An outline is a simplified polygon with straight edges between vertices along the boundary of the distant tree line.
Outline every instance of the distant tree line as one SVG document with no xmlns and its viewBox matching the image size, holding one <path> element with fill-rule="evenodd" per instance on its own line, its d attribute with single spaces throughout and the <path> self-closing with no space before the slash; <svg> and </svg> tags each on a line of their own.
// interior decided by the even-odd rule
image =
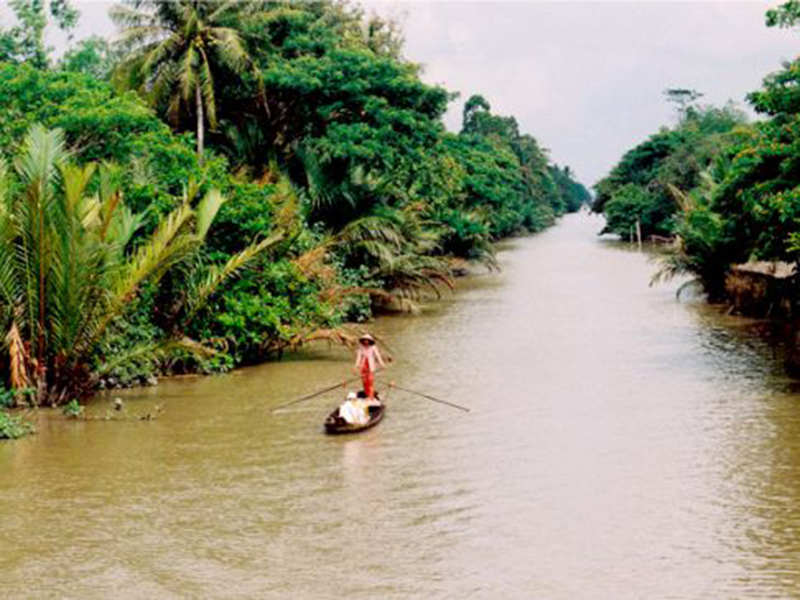
<svg viewBox="0 0 800 600">
<path fill-rule="evenodd" d="M 659 276 L 688 274 L 701 284 L 713 302 L 729 299 L 730 292 L 725 286 L 735 265 L 759 260 L 797 265 L 800 247 L 800 59 L 795 59 L 765 78 L 762 88 L 748 95 L 748 102 L 762 118 L 750 124 L 743 113 L 731 105 L 720 108 L 699 104 L 700 95 L 690 90 L 671 90 L 669 97 L 678 104 L 679 120 L 674 127 L 665 127 L 634 148 L 596 186 L 594 210 L 603 213 L 607 220 L 606 230 L 629 240 L 638 221 L 644 236 L 656 235 L 675 238 Z M 767 12 L 767 26 L 795 28 L 800 22 L 800 3 L 791 1 Z M 797 274 L 786 281 L 795 313 L 800 297 Z"/>
<path fill-rule="evenodd" d="M 414 310 L 420 301 L 449 287 L 464 260 L 494 265 L 492 242 L 506 236 L 539 231 L 591 198 L 569 168 L 553 164 L 534 137 L 521 132 L 515 118 L 496 115 L 481 95 L 467 99 L 461 133 L 448 133 L 441 119 L 454 94 L 420 80 L 420 67 L 404 59 L 402 37 L 396 25 L 343 2 L 128 0 L 111 9 L 120 34 L 116 43 L 97 37 L 76 43 L 57 61 L 45 41 L 48 26 L 72 33 L 79 14 L 66 0 L 10 0 L 17 22 L 0 30 L 0 202 L 0 294 L 6 385 L 19 392 L 0 396 L 7 403 L 59 404 L 89 394 L 99 386 L 136 384 L 160 372 L 215 371 L 261 360 L 314 339 L 348 340 L 344 323 L 367 319 L 377 310 Z"/>
</svg>

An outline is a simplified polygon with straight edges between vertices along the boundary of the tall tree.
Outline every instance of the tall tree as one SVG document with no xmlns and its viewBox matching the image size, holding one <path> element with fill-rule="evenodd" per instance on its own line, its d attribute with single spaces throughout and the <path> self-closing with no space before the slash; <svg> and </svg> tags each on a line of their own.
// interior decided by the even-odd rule
<svg viewBox="0 0 800 600">
<path fill-rule="evenodd" d="M 694 105 L 704 94 L 693 89 L 685 88 L 671 88 L 664 90 L 664 95 L 668 102 L 675 104 L 679 115 L 682 119 L 692 105 Z"/>
<path fill-rule="evenodd" d="M 111 44 L 103 38 L 98 36 L 94 36 L 80 41 L 76 46 L 67 51 L 59 62 L 59 68 L 69 72 L 86 74 L 97 80 L 108 80 L 118 57 L 114 52 Z"/>
<path fill-rule="evenodd" d="M 77 24 L 79 12 L 71 6 L 68 0 L 10 0 L 10 4 L 17 21 L 17 25 L 7 30 L 0 30 L 0 61 L 19 62 L 28 62 L 37 68 L 43 69 L 48 67 L 51 48 L 46 45 L 45 33 L 50 19 L 62 31 L 69 33 Z"/>
<path fill-rule="evenodd" d="M 196 262 L 211 226 L 226 199 L 213 188 L 195 203 L 200 188 L 189 182 L 183 203 L 158 222 L 150 235 L 140 234 L 146 216 L 132 212 L 122 199 L 121 181 L 128 174 L 110 163 L 78 165 L 72 161 L 61 130 L 47 130 L 38 125 L 31 128 L 13 168 L 0 159 L 0 320 L 11 369 L 10 378 L 15 389 L 34 387 L 39 403 L 57 404 L 91 390 L 99 373 L 91 371 L 92 358 L 96 358 L 102 343 L 134 305 L 146 283 L 156 283 L 173 268 L 193 263 L 198 266 L 182 273 L 190 281 L 181 304 L 183 326 L 190 322 L 216 290 L 283 238 L 281 230 L 251 244 L 222 263 L 202 269 Z M 190 348 L 198 346 L 181 338 L 179 326 L 169 337 L 136 348 L 127 356 L 114 356 L 112 362 L 118 365 L 136 355 L 154 355 L 169 345 Z"/>
<path fill-rule="evenodd" d="M 85 392 L 89 384 L 88 359 L 115 318 L 123 314 L 146 280 L 153 281 L 192 254 L 200 245 L 223 199 L 216 191 L 194 209 L 187 201 L 161 222 L 153 234 L 133 252 L 129 245 L 143 218 L 130 211 L 122 201 L 119 185 L 120 174 L 109 168 L 101 169 L 97 195 L 90 192 L 96 168 L 92 163 L 83 167 L 70 163 L 62 132 L 34 126 L 26 138 L 13 172 L 0 161 L 0 317 L 13 370 L 11 380 L 15 387 L 35 386 L 39 402 L 59 403 L 69 394 Z"/>
<path fill-rule="evenodd" d="M 796 26 L 800 20 L 800 1 L 796 0 L 790 0 L 777 7 L 766 12 L 766 23 L 768 27 L 773 27 L 790 28 Z"/>
<path fill-rule="evenodd" d="M 240 8 L 239 4 L 230 0 L 177 0 L 166 2 L 155 0 L 125 0 L 124 4 L 113 7 L 110 13 L 123 34 L 119 44 L 128 52 L 128 57 L 120 66 L 121 79 L 144 95 L 157 107 L 166 106 L 171 121 L 176 125 L 183 114 L 193 114 L 196 124 L 197 152 L 201 161 L 204 153 L 206 120 L 211 128 L 217 128 L 217 99 L 215 82 L 221 72 L 242 76 L 253 64 L 237 29 L 230 26 Z"/>
</svg>

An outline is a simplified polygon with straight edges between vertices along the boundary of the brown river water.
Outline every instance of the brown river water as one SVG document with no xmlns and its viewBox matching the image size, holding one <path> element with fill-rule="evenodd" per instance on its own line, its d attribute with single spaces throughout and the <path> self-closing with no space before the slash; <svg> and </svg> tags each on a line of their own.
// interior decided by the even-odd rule
<svg viewBox="0 0 800 600">
<path fill-rule="evenodd" d="M 389 343 L 395 359 L 388 376 L 403 385 L 471 406 L 469 415 L 397 392 L 389 397 L 386 419 L 376 428 L 354 437 L 325 437 L 320 425 L 340 395 L 329 395 L 272 415 L 270 407 L 352 375 L 348 353 L 323 347 L 300 356 L 222 376 L 163 381 L 158 387 L 118 392 L 133 415 L 163 404 L 163 413 L 154 422 L 69 422 L 57 415 L 40 417 L 38 435 L 0 447 L 0 598 L 327 598 L 384 599 L 453 598 L 523 599 L 800 598 L 800 386 L 788 379 L 755 322 L 727 316 L 699 301 L 675 300 L 676 285 L 647 287 L 655 267 L 645 254 L 597 237 L 600 220 L 576 214 L 544 234 L 508 243 L 500 256 L 503 272 L 462 280 L 458 291 L 422 315 L 381 318 L 374 327 Z M 106 411 L 110 397 L 89 407 L 95 414 Z"/>
</svg>

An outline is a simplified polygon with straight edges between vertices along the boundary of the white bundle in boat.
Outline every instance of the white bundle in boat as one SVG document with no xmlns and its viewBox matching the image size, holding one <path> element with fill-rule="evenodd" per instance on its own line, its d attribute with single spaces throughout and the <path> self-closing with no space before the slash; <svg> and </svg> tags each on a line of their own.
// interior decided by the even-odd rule
<svg viewBox="0 0 800 600">
<path fill-rule="evenodd" d="M 368 402 L 356 398 L 352 393 L 345 402 L 340 407 L 339 414 L 347 423 L 355 425 L 364 425 L 369 419 L 368 406 Z"/>
</svg>

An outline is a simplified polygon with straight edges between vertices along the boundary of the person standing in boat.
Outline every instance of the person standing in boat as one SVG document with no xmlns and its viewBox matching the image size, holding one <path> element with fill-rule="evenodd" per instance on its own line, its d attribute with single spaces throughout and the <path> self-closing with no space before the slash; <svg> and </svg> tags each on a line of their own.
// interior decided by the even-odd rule
<svg viewBox="0 0 800 600">
<path fill-rule="evenodd" d="M 375 391 L 374 387 L 375 373 L 379 365 L 382 367 L 386 366 L 384 361 L 373 337 L 369 333 L 362 335 L 359 339 L 359 344 L 356 356 L 355 368 L 360 373 L 365 394 L 369 400 L 375 400 Z"/>
</svg>

